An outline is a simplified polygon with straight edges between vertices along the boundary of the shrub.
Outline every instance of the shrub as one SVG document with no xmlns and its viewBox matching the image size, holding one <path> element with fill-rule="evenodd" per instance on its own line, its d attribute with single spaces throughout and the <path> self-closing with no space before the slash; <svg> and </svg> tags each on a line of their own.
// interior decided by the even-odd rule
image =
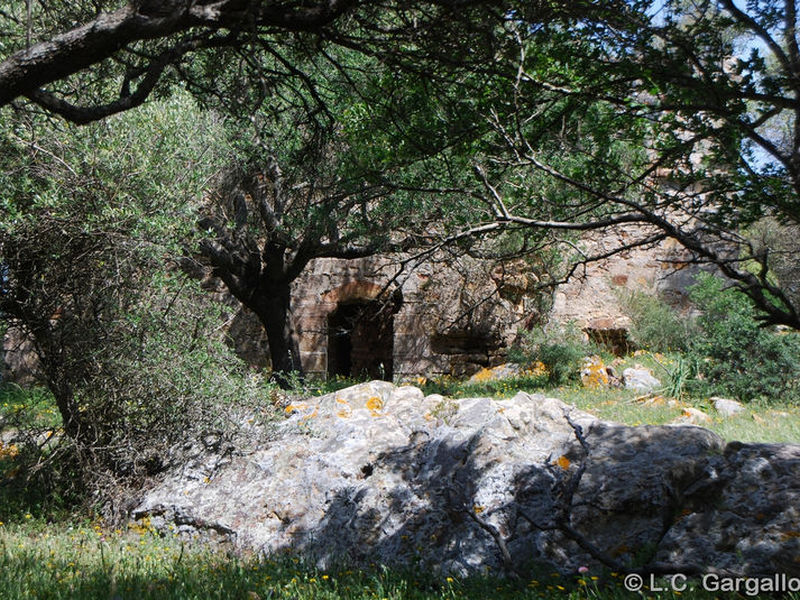
<svg viewBox="0 0 800 600">
<path fill-rule="evenodd" d="M 794 333 L 779 333 L 773 328 L 765 327 L 758 321 L 755 308 L 745 295 L 733 288 L 726 288 L 725 280 L 701 272 L 690 290 L 690 298 L 701 313 L 698 318 L 683 317 L 656 297 L 642 292 L 633 292 L 621 298 L 632 321 L 631 337 L 640 347 L 656 352 L 681 351 L 677 367 L 670 373 L 671 387 L 675 396 L 684 390 L 693 395 L 731 395 L 743 400 L 750 400 L 758 397 L 792 399 L 797 397 L 800 386 L 800 338 Z"/>
<path fill-rule="evenodd" d="M 631 320 L 631 327 L 629 333 L 631 339 L 638 348 L 656 352 L 686 351 L 689 347 L 690 341 L 697 333 L 695 323 L 693 319 L 679 315 L 676 311 L 657 296 L 640 291 L 621 292 L 620 300 L 626 313 Z"/>
<path fill-rule="evenodd" d="M 757 322 L 755 309 L 747 297 L 735 289 L 726 289 L 724 280 L 710 275 L 700 274 L 689 295 L 703 313 L 698 319 L 701 333 L 692 339 L 690 351 L 697 359 L 697 364 L 703 379 L 694 381 L 693 387 L 697 392 L 729 394 L 743 400 L 750 400 L 759 397 L 789 399 L 797 399 L 800 380 L 800 337 L 795 333 L 780 333 Z"/>
<path fill-rule="evenodd" d="M 513 348 L 509 351 L 509 358 L 522 364 L 532 364 L 537 361 L 545 365 L 548 375 L 548 382 L 552 385 L 562 385 L 579 380 L 581 364 L 584 357 L 598 352 L 598 348 L 584 336 L 574 323 L 560 325 L 552 324 L 529 331 L 522 332 Z"/>
<path fill-rule="evenodd" d="M 64 417 L 72 418 L 78 435 L 62 435 L 64 421 L 52 393 L 40 389 L 22 390 L 7 386 L 0 418 L 0 428 L 21 451 L 13 464 L 5 465 L 19 473 L 15 478 L 2 480 L 3 467 L 0 463 L 0 505 L 11 501 L 33 512 L 36 505 L 54 506 L 49 500 L 56 494 L 69 498 L 67 505 L 93 498 L 88 493 L 102 492 L 93 499 L 105 499 L 126 491 L 120 486 L 126 482 L 137 485 L 142 479 L 182 460 L 186 442 L 209 439 L 223 447 L 245 432 L 242 426 L 248 419 L 268 420 L 274 412 L 268 401 L 271 386 L 262 378 L 249 372 L 220 336 L 209 335 L 220 323 L 219 311 L 209 306 L 199 285 L 176 278 L 171 282 L 155 278 L 138 290 L 140 294 L 120 312 L 104 311 L 102 319 L 90 324 L 76 319 L 60 340 L 59 351 L 72 356 L 78 349 L 87 353 L 79 365 L 70 360 L 74 370 L 53 369 L 53 360 L 42 360 L 51 388 L 69 387 L 71 412 Z M 66 315 L 57 321 L 66 326 L 75 316 Z"/>
<path fill-rule="evenodd" d="M 246 401 L 265 403 L 263 389 L 219 338 L 220 313 L 211 310 L 199 285 L 186 280 L 177 269 L 195 221 L 191 199 L 200 195 L 217 168 L 222 149 L 214 143 L 220 128 L 183 96 L 96 126 L 61 130 L 45 121 L 15 122 L 28 118 L 17 114 L 13 123 L 0 123 L 0 133 L 9 134 L 0 156 L 0 182 L 5 185 L 0 207 L 10 217 L 0 222 L 0 261 L 3 265 L 0 316 L 34 341 L 42 374 L 61 418 L 63 448 L 71 446 L 82 473 L 96 490 L 103 475 L 140 477 L 162 468 L 176 446 L 196 434 L 219 432 L 232 407 Z"/>
<path fill-rule="evenodd" d="M 194 437 L 210 434 L 229 437 L 235 433 L 237 413 L 268 407 L 267 398 L 271 386 L 259 376 L 251 375 L 243 363 L 224 342 L 221 336 L 208 335 L 220 324 L 219 308 L 209 305 L 197 283 L 189 282 L 182 286 L 176 282 L 162 282 L 163 289 L 154 285 L 142 290 L 145 299 L 109 325 L 114 329 L 114 342 L 95 349 L 93 374 L 76 389 L 76 399 L 85 422 L 101 435 L 102 461 L 117 474 L 132 475 L 147 474 L 161 469 L 170 461 L 174 446 Z"/>
</svg>

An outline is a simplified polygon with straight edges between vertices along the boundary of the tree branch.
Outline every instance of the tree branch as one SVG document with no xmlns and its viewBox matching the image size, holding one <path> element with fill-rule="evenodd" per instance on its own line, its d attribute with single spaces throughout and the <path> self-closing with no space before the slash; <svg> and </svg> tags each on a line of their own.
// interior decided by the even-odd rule
<svg viewBox="0 0 800 600">
<path fill-rule="evenodd" d="M 227 27 L 233 36 L 246 22 L 256 26 L 269 26 L 292 31 L 317 31 L 334 21 L 350 8 L 357 4 L 358 0 L 326 0 L 310 6 L 299 2 L 295 5 L 260 1 L 226 0 L 210 4 L 165 0 L 149 10 L 151 3 L 143 3 L 138 9 L 133 3 L 110 13 L 101 13 L 96 19 L 11 55 L 0 64 L 0 107 L 19 97 L 33 97 L 51 109 L 57 109 L 67 116 L 74 113 L 80 120 L 88 117 L 87 109 L 79 111 L 48 96 L 39 88 L 82 71 L 112 56 L 133 42 L 163 38 L 198 27 L 205 28 L 205 35 Z M 110 114 L 138 105 L 152 88 L 154 76 L 159 75 L 169 63 L 177 60 L 190 49 L 162 56 L 152 64 L 147 85 L 129 101 L 121 99 L 109 106 L 101 107 L 98 113 Z"/>
<path fill-rule="evenodd" d="M 162 53 L 152 60 L 148 66 L 142 69 L 144 76 L 134 92 L 129 93 L 129 77 L 126 78 L 118 99 L 103 105 L 84 107 L 74 105 L 48 92 L 37 90 L 27 94 L 28 98 L 44 108 L 63 117 L 68 120 L 77 124 L 84 124 L 103 119 L 111 115 L 134 108 L 144 103 L 159 81 L 166 68 L 175 63 L 188 53 L 204 48 L 221 47 L 235 43 L 236 35 L 230 34 L 223 37 L 210 37 L 206 36 L 187 40 Z"/>
</svg>

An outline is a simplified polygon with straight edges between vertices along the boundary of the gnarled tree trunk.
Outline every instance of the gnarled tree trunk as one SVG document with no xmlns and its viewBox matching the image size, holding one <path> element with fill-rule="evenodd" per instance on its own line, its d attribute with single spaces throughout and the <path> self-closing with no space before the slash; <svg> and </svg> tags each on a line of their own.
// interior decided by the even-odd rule
<svg viewBox="0 0 800 600">
<path fill-rule="evenodd" d="M 256 314 L 263 326 L 267 335 L 273 372 L 273 379 L 282 387 L 289 387 L 292 372 L 302 376 L 302 368 L 300 364 L 295 340 L 293 339 L 290 315 L 290 282 L 281 282 L 270 286 L 259 285 L 259 290 L 246 305 Z"/>
</svg>

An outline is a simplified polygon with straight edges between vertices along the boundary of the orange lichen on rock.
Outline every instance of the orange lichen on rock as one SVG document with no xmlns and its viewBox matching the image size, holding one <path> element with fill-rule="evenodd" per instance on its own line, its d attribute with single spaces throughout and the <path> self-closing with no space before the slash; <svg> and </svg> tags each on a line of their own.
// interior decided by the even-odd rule
<svg viewBox="0 0 800 600">
<path fill-rule="evenodd" d="M 366 407 L 370 412 L 374 416 L 381 416 L 380 411 L 383 407 L 383 401 L 378 396 L 373 396 L 368 399 L 366 403 Z"/>
<path fill-rule="evenodd" d="M 540 361 L 536 361 L 523 373 L 526 375 L 535 377 L 545 375 L 548 373 L 548 369 L 544 363 Z"/>
<path fill-rule="evenodd" d="M 352 411 L 350 406 L 348 402 L 341 398 L 338 397 L 335 399 L 337 403 L 342 405 L 342 408 L 336 412 L 336 415 L 341 418 L 348 418 L 352 416 Z"/>
<path fill-rule="evenodd" d="M 315 407 L 312 413 L 308 414 L 301 418 L 300 423 L 302 424 L 315 417 L 318 415 L 318 409 Z"/>
<path fill-rule="evenodd" d="M 621 556 L 619 555 L 630 553 L 631 549 L 630 547 L 624 544 L 622 544 L 613 549 L 612 551 L 612 555 L 616 557 L 617 556 Z"/>
<path fill-rule="evenodd" d="M 493 371 L 487 368 L 482 368 L 481 370 L 474 374 L 472 378 L 471 378 L 473 382 L 484 382 L 492 380 L 494 377 Z"/>
<path fill-rule="evenodd" d="M 583 386 L 589 388 L 596 388 L 608 386 L 609 382 L 608 374 L 605 366 L 602 360 L 599 356 L 593 356 L 585 358 L 580 374 Z"/>
<path fill-rule="evenodd" d="M 19 453 L 18 447 L 14 443 L 6 445 L 0 440 L 0 459 L 7 458 L 12 458 L 16 457 Z"/>
<path fill-rule="evenodd" d="M 557 459 L 556 464 L 561 468 L 565 470 L 569 469 L 571 462 L 566 456 L 562 455 Z"/>
</svg>

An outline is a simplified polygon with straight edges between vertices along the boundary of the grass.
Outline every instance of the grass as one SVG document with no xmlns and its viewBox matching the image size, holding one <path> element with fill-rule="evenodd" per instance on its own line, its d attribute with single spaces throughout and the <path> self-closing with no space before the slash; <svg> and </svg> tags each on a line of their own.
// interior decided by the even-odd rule
<svg viewBox="0 0 800 600">
<path fill-rule="evenodd" d="M 713 431 L 728 441 L 783 443 L 800 443 L 800 405 L 776 402 L 752 402 L 746 405 L 744 412 L 732 417 L 721 417 L 707 399 L 687 398 L 676 400 L 659 394 L 644 396 L 624 390 L 594 390 L 575 388 L 558 388 L 545 391 L 548 395 L 559 398 L 602 419 L 633 426 L 646 424 L 659 425 L 670 423 L 682 416 L 684 410 L 690 407 L 699 409 L 710 417 L 710 421 L 700 424 L 706 428 Z"/>
<path fill-rule="evenodd" d="M 320 570 L 288 555 L 270 560 L 236 556 L 197 545 L 183 543 L 177 538 L 157 536 L 146 526 L 120 530 L 109 530 L 99 523 L 72 526 L 50 525 L 33 520 L 23 524 L 0 526 L 0 599 L 182 599 L 244 599 L 291 598 L 295 600 L 378 599 L 404 600 L 481 598 L 512 599 L 620 599 L 633 597 L 624 588 L 621 575 L 608 573 L 586 573 L 572 577 L 543 572 L 521 580 L 512 580 L 489 575 L 462 579 L 421 573 L 397 571 L 376 565 L 366 570 L 342 569 Z M 709 599 L 721 596 L 698 589 L 686 589 L 683 597 Z M 641 597 L 681 598 L 681 594 L 662 590 Z M 658 587 L 668 589 L 667 583 L 660 579 Z"/>
<path fill-rule="evenodd" d="M 291 556 L 268 559 L 236 555 L 176 537 L 158 535 L 145 523 L 122 530 L 109 528 L 101 522 L 77 522 L 64 511 L 59 512 L 50 492 L 36 496 L 35 490 L 9 486 L 9 474 L 23 458 L 9 442 L 0 448 L 0 517 L 0 541 L 0 599 L 162 599 L 239 598 L 247 600 L 290 598 L 295 600 L 326 599 L 457 599 L 461 598 L 534 599 L 622 599 L 634 596 L 623 589 L 620 577 L 603 571 L 569 577 L 548 572 L 537 573 L 522 580 L 510 580 L 490 574 L 462 579 L 436 575 L 428 571 L 417 572 L 394 570 L 376 565 L 366 570 L 342 568 L 324 571 Z M 547 387 L 547 377 L 530 375 L 516 379 L 469 384 L 450 378 L 413 381 L 427 393 L 440 393 L 454 397 L 484 396 L 509 397 L 521 390 L 556 397 L 598 417 L 630 425 L 670 423 L 688 406 L 699 408 L 712 418 L 705 426 L 731 441 L 800 442 L 800 406 L 778 401 L 750 402 L 742 414 L 728 418 L 718 417 L 706 398 L 669 398 L 665 392 L 644 397 L 625 389 L 589 389 L 576 385 L 558 388 Z M 37 431 L 59 427 L 51 396 L 41 391 L 7 387 L 0 392 L 0 433 L 22 427 Z M 652 369 L 663 381 L 670 359 L 656 354 L 628 357 L 616 370 L 638 363 Z M 637 596 L 647 598 L 714 598 L 726 596 L 704 591 L 697 587 L 683 592 L 654 591 Z M 305 391 L 320 394 L 357 383 L 350 380 L 336 380 Z M 661 580 L 658 585 L 666 591 L 670 587 Z"/>
<path fill-rule="evenodd" d="M 0 432 L 9 427 L 20 427 L 42 429 L 55 428 L 62 424 L 51 393 L 44 387 L 39 386 L 28 388 L 24 388 L 12 383 L 0 386 Z"/>
<path fill-rule="evenodd" d="M 800 405 L 778 399 L 763 399 L 746 404 L 744 412 L 734 417 L 724 418 L 718 415 L 706 397 L 690 397 L 678 389 L 670 389 L 671 383 L 682 367 L 680 355 L 640 351 L 616 361 L 614 368 L 619 375 L 628 367 L 640 366 L 650 369 L 664 384 L 664 388 L 655 394 L 645 397 L 638 393 L 623 389 L 589 389 L 582 387 L 577 375 L 572 386 L 552 387 L 546 374 L 527 374 L 519 377 L 495 381 L 489 380 L 475 383 L 449 376 L 423 377 L 414 378 L 407 383 L 421 388 L 425 394 L 437 394 L 454 398 L 479 397 L 510 397 L 521 391 L 544 394 L 560 399 L 602 419 L 632 426 L 647 424 L 658 425 L 670 423 L 678 419 L 686 408 L 697 408 L 709 416 L 711 421 L 701 424 L 729 441 L 788 443 L 800 443 Z M 328 380 L 307 379 L 303 382 L 298 381 L 294 394 L 306 396 L 320 396 L 363 382 L 362 380 L 338 376 Z M 611 355 L 602 357 L 609 363 L 614 359 Z"/>
</svg>

